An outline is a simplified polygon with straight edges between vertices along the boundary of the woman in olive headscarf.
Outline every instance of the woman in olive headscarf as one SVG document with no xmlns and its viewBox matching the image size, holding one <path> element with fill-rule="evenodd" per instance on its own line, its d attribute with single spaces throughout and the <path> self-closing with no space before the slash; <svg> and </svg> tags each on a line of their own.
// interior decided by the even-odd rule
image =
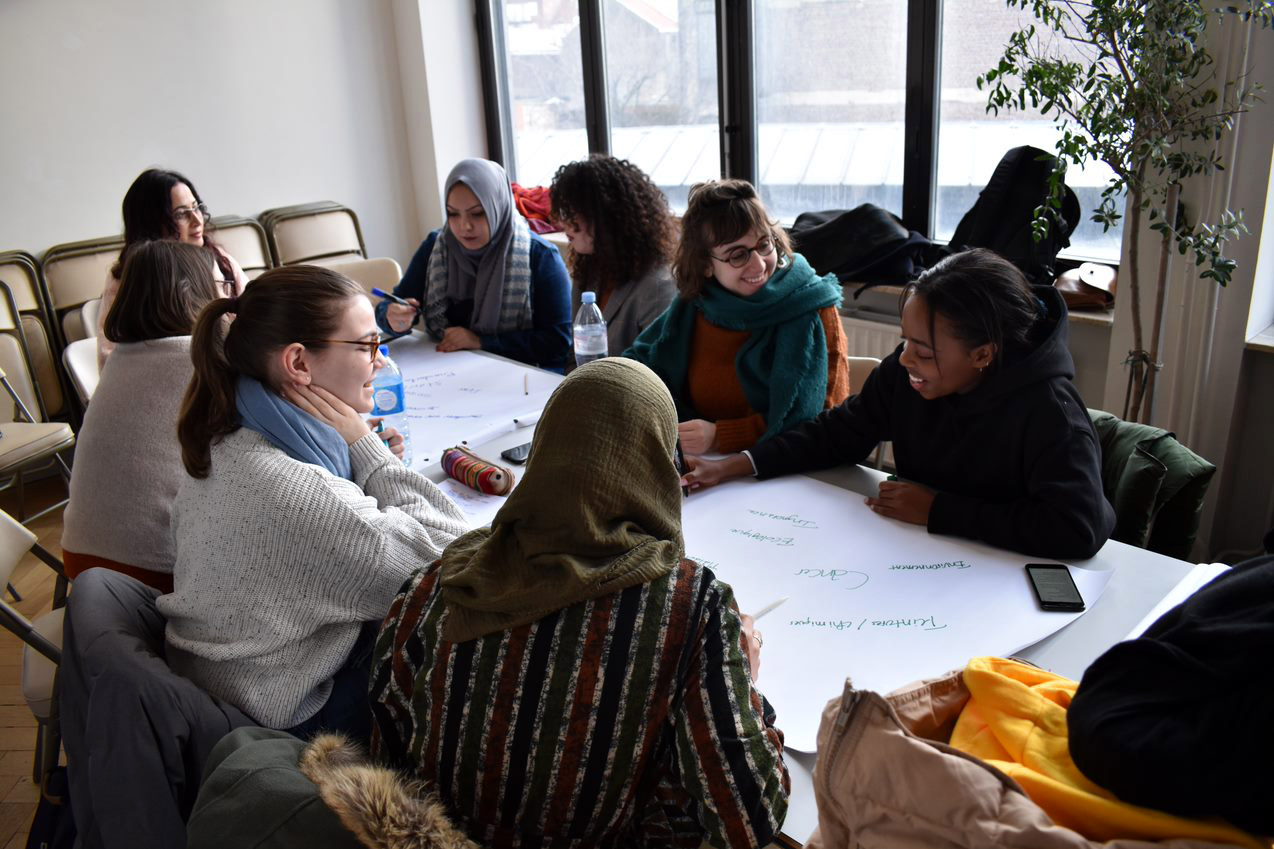
<svg viewBox="0 0 1274 849">
<path fill-rule="evenodd" d="M 738 847 L 762 847 L 773 840 L 787 808 L 788 778 L 781 756 L 781 735 L 753 681 L 761 639 L 736 609 L 730 588 L 683 554 L 679 476 L 675 466 L 676 418 L 670 395 L 651 371 L 635 362 L 608 358 L 576 369 L 553 395 L 538 425 L 526 474 L 491 526 L 456 539 L 436 564 L 412 577 L 392 605 L 377 644 L 371 688 L 377 754 L 432 786 L 457 823 L 480 845 L 611 845 L 650 842 Z"/>
<path fill-rule="evenodd" d="M 562 372 L 571 353 L 570 278 L 556 247 L 532 232 L 516 209 L 507 175 L 499 164 L 483 159 L 464 159 L 453 168 L 444 185 L 446 226 L 431 233 L 421 245 L 393 293 L 408 303 L 381 302 L 376 311 L 380 327 L 395 333 L 406 333 L 423 316 L 425 328 L 442 351 L 480 349 Z"/>
</svg>

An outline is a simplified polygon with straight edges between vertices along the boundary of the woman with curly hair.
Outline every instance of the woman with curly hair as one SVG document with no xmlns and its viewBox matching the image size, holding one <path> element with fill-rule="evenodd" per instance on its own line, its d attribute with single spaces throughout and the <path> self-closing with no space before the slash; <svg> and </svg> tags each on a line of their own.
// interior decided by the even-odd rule
<svg viewBox="0 0 1274 849">
<path fill-rule="evenodd" d="M 675 243 L 675 226 L 665 197 L 647 175 L 629 161 L 596 154 L 588 159 L 570 163 L 558 169 L 551 186 L 552 214 L 567 236 L 572 249 L 569 264 L 572 275 L 572 315 L 578 310 L 583 291 L 594 291 L 607 324 L 609 353 L 617 356 L 665 309 L 677 291 L 669 267 Z"/>
</svg>

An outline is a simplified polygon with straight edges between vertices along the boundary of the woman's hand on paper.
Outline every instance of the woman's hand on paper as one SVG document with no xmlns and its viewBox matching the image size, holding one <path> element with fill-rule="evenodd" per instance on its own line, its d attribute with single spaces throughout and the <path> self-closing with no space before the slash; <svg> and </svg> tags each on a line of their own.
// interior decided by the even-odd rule
<svg viewBox="0 0 1274 849">
<path fill-rule="evenodd" d="M 865 499 L 867 504 L 874 512 L 887 517 L 914 524 L 927 525 L 929 515 L 935 496 L 933 491 L 918 484 L 901 481 L 884 481 L 880 483 L 878 496 Z"/>
<path fill-rule="evenodd" d="M 711 460 L 692 455 L 686 457 L 687 472 L 681 477 L 681 485 L 689 487 L 693 490 L 713 486 L 731 479 L 753 474 L 751 460 L 740 452 L 720 460 Z"/>
<path fill-rule="evenodd" d="M 450 352 L 464 350 L 481 349 L 481 341 L 478 335 L 466 328 L 458 326 L 450 326 L 445 329 L 443 336 L 436 346 L 436 350 L 440 352 Z"/>
<path fill-rule="evenodd" d="M 694 419 L 678 424 L 678 434 L 684 453 L 689 454 L 701 454 L 710 453 L 716 450 L 716 433 L 717 429 L 715 424 L 701 419 Z"/>
<path fill-rule="evenodd" d="M 751 676 L 754 683 L 759 678 L 760 654 L 762 646 L 762 636 L 760 630 L 756 628 L 754 617 L 747 614 L 740 614 L 743 635 L 747 658 L 751 669 Z"/>
<path fill-rule="evenodd" d="M 358 412 L 332 393 L 316 385 L 308 385 L 294 384 L 283 386 L 283 397 L 316 419 L 332 426 L 350 446 L 370 432 L 370 428 Z"/>
<path fill-rule="evenodd" d="M 391 302 L 388 306 L 386 312 L 386 320 L 391 330 L 397 333 L 405 333 L 411 328 L 416 319 L 420 305 L 418 300 L 414 298 L 407 298 L 406 301 L 412 306 L 407 306 Z"/>
<path fill-rule="evenodd" d="M 383 428 L 377 435 L 387 444 L 388 449 L 400 460 L 404 459 L 405 445 L 403 437 L 393 426 Z M 374 432 L 376 427 L 380 425 L 383 420 L 382 418 L 372 418 L 367 423 Z"/>
</svg>

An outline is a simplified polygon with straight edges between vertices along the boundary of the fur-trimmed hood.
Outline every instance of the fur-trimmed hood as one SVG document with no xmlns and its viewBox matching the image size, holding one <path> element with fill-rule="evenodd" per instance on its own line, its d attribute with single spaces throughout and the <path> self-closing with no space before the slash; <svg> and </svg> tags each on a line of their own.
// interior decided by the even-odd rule
<svg viewBox="0 0 1274 849">
<path fill-rule="evenodd" d="M 451 820 L 445 808 L 433 793 L 427 792 L 423 784 L 405 780 L 394 771 L 373 765 L 361 749 L 342 735 L 320 734 L 301 753 L 299 768 L 318 788 L 323 801 L 368 849 L 479 849 Z"/>
</svg>

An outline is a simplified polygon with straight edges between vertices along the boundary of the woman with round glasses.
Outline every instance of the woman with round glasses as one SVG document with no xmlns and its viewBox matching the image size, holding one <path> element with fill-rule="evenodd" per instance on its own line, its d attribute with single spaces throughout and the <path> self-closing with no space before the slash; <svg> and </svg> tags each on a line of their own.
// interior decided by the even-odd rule
<svg viewBox="0 0 1274 849">
<path fill-rule="evenodd" d="M 126 193 L 122 204 L 125 243 L 116 262 L 109 271 L 104 287 L 97 328 L 97 340 L 99 369 L 115 346 L 104 335 L 104 321 L 119 290 L 121 269 L 125 255 L 132 245 L 141 241 L 170 239 L 205 248 L 215 276 L 222 283 L 228 295 L 240 294 L 246 282 L 240 265 L 223 249 L 214 243 L 207 233 L 211 220 L 208 208 L 189 179 L 175 171 L 148 168 L 136 178 Z"/>
<path fill-rule="evenodd" d="M 461 513 L 431 481 L 404 467 L 363 417 L 373 409 L 373 374 L 383 362 L 377 351 L 379 335 L 371 305 L 358 285 L 330 269 L 303 265 L 268 270 L 239 296 L 215 300 L 201 313 L 190 344 L 194 371 L 176 428 L 187 473 L 173 504 L 174 590 L 157 601 L 166 619 L 167 660 L 174 670 L 243 710 L 260 724 L 307 737 L 321 727 L 366 736 L 368 669 L 376 629 L 402 583 L 414 569 L 437 559 L 446 545 L 468 529 Z"/>
<path fill-rule="evenodd" d="M 786 234 L 769 215 L 753 187 L 745 180 L 727 179 L 693 185 L 672 267 L 679 294 L 666 311 L 645 329 L 624 355 L 646 364 L 662 378 L 677 404 L 681 444 L 688 454 L 742 451 L 814 416 L 848 397 L 846 344 L 837 309 L 842 291 L 834 276 L 819 277 L 801 255 L 793 253 Z"/>
</svg>

